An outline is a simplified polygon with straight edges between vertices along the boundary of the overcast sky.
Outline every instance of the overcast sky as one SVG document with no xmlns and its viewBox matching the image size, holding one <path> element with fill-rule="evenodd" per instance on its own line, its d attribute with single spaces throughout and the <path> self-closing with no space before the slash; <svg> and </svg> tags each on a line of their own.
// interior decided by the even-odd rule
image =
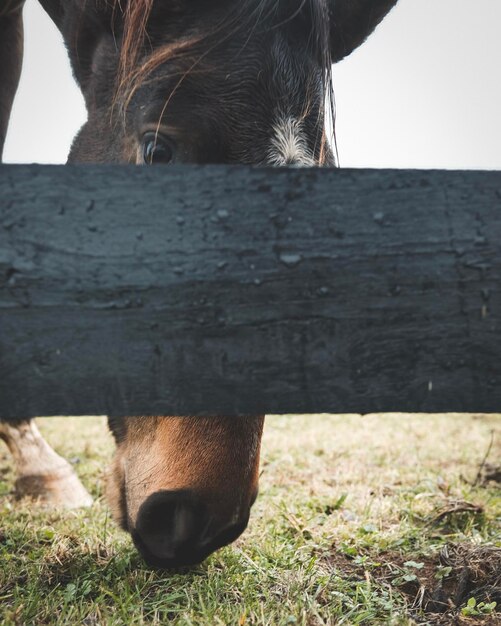
<svg viewBox="0 0 501 626">
<path fill-rule="evenodd" d="M 349 167 L 483 168 L 501 170 L 501 0 L 400 0 L 399 4 L 367 43 L 346 60 L 334 67 L 334 83 L 337 107 L 337 137 L 341 166 Z M 21 85 L 13 112 L 4 155 L 5 162 L 65 162 L 72 138 L 85 120 L 85 111 L 82 99 L 72 79 L 62 42 L 56 30 L 34 0 L 27 0 L 25 12 L 26 51 Z"/>
</svg>

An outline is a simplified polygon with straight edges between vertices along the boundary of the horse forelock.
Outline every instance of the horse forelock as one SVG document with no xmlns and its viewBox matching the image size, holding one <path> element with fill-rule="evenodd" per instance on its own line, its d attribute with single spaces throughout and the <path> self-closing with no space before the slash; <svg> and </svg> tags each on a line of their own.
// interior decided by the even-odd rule
<svg viewBox="0 0 501 626">
<path fill-rule="evenodd" d="M 190 34 L 184 34 L 172 41 L 153 47 L 150 40 L 148 30 L 150 19 L 154 17 L 154 9 L 173 11 L 173 6 L 182 14 L 184 4 L 175 2 L 168 6 L 159 4 L 160 0 L 111 0 L 114 4 L 114 12 L 122 16 L 122 34 L 119 46 L 119 64 L 117 92 L 123 97 L 123 102 L 128 103 L 136 90 L 160 65 L 176 57 L 181 56 L 189 58 L 192 63 L 187 65 L 193 69 L 202 57 L 205 43 L 211 41 L 209 45 L 216 46 L 228 39 L 239 30 L 248 34 L 244 41 L 245 46 L 255 30 L 260 27 L 270 25 L 271 29 L 288 30 L 302 16 L 307 18 L 304 34 L 304 41 L 323 69 L 326 92 L 330 96 L 331 70 L 331 58 L 329 42 L 329 10 L 326 0 L 239 0 L 238 4 L 230 0 L 221 0 L 213 4 L 218 10 L 220 17 L 218 21 Z"/>
<path fill-rule="evenodd" d="M 239 28 L 253 28 L 272 19 L 275 27 L 282 27 L 291 22 L 301 14 L 308 12 L 311 24 L 309 38 L 315 53 L 325 64 L 330 63 L 329 38 L 329 9 L 326 0 L 239 0 L 238 4 L 230 0 L 221 0 L 213 5 L 220 7 L 222 18 L 215 30 L 223 37 L 231 35 L 233 30 Z M 123 70 L 130 71 L 138 59 L 147 38 L 147 26 L 154 7 L 160 6 L 158 0 L 110 0 L 114 3 L 113 14 L 121 14 L 123 22 L 123 38 L 120 50 L 120 62 Z M 163 5 L 169 11 L 173 11 L 173 6 L 178 6 L 178 11 L 182 12 L 182 8 L 174 3 L 170 5 Z"/>
<path fill-rule="evenodd" d="M 123 26 L 123 31 L 120 49 L 119 70 L 119 79 L 124 80 L 136 64 L 147 34 L 147 25 L 153 6 L 154 0 L 128 0 L 125 5 L 123 0 L 114 0 L 114 13 L 122 14 Z"/>
</svg>

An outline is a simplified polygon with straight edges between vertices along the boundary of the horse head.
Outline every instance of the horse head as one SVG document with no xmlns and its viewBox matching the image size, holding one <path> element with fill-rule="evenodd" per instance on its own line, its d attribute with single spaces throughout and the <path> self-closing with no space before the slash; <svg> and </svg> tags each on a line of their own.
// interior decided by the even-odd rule
<svg viewBox="0 0 501 626">
<path fill-rule="evenodd" d="M 257 495 L 260 443 L 264 417 L 223 417 L 161 417 L 109 419 L 110 427 L 117 443 L 117 450 L 109 476 L 107 494 L 115 518 L 125 530 L 130 532 L 137 547 L 149 564 L 160 567 L 166 567 L 196 563 L 218 548 L 231 542 L 241 534 L 247 525 L 251 507 Z"/>
<path fill-rule="evenodd" d="M 73 162 L 154 164 L 193 163 L 314 166 L 335 164 L 326 126 L 331 109 L 331 66 L 363 42 L 397 0 L 165 0 L 74 0 L 68 1 L 40 0 L 64 35 L 74 72 L 86 100 L 88 119 L 75 140 L 68 161 Z M 110 426 L 118 446 L 110 476 L 108 495 L 116 519 L 130 532 L 137 546 L 149 563 L 162 567 L 199 562 L 217 548 L 234 540 L 245 529 L 257 491 L 259 451 L 264 417 L 235 418 L 217 416 L 211 417 L 160 417 L 111 419 Z"/>
</svg>

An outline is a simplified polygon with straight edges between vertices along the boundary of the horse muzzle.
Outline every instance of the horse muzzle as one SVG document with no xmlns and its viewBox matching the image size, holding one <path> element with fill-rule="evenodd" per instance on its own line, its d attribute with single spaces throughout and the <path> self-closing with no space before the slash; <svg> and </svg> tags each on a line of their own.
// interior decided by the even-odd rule
<svg viewBox="0 0 501 626">
<path fill-rule="evenodd" d="M 134 527 L 129 524 L 129 531 L 138 550 L 148 565 L 160 569 L 167 569 L 198 564 L 216 550 L 234 541 L 246 528 L 249 520 L 250 508 L 229 523 L 214 519 L 202 498 L 187 490 L 168 491 L 155 492 L 145 500 L 139 509 Z"/>
</svg>

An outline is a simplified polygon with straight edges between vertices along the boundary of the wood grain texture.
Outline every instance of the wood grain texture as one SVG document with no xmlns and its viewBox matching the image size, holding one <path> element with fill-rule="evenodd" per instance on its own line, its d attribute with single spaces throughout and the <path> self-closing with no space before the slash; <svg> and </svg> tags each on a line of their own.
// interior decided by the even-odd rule
<svg viewBox="0 0 501 626">
<path fill-rule="evenodd" d="M 261 169 L 219 166 L 162 168 L 55 166 L 1 166 L 0 171 L 0 419 L 59 414 L 151 415 L 156 414 L 417 411 L 501 411 L 501 172 Z"/>
</svg>

